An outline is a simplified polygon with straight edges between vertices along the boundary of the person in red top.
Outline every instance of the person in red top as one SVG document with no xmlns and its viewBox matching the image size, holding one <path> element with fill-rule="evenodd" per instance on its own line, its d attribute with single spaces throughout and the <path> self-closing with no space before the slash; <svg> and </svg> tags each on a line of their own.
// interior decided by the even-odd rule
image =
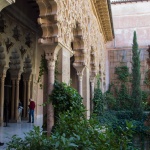
<svg viewBox="0 0 150 150">
<path fill-rule="evenodd" d="M 30 101 L 29 108 L 29 122 L 27 123 L 31 123 L 31 119 L 32 119 L 32 123 L 34 123 L 34 116 L 35 102 L 31 99 L 28 100 Z"/>
</svg>

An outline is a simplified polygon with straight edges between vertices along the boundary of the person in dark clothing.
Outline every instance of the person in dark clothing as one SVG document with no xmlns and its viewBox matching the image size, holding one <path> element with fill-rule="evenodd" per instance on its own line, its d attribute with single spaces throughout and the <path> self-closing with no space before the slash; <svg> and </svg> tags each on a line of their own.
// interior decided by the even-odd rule
<svg viewBox="0 0 150 150">
<path fill-rule="evenodd" d="M 3 146 L 5 144 L 1 142 L 0 141 L 0 146 Z"/>
<path fill-rule="evenodd" d="M 22 111 L 23 109 L 21 101 L 19 101 L 18 110 L 18 121 L 21 122 Z"/>
<path fill-rule="evenodd" d="M 29 122 L 27 123 L 31 123 L 31 119 L 33 124 L 34 122 L 34 116 L 35 102 L 31 99 L 28 100 L 30 101 L 29 108 Z"/>
</svg>

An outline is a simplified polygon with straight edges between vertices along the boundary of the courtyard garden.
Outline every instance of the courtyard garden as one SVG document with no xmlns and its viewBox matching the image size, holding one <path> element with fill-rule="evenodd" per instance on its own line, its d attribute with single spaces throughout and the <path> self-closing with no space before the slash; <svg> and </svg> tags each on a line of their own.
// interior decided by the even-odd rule
<svg viewBox="0 0 150 150">
<path fill-rule="evenodd" d="M 115 74 L 117 75 L 119 86 L 117 86 L 113 83 L 110 84 L 108 91 L 102 93 L 100 86 L 100 75 L 97 76 L 97 84 L 95 88 L 93 102 L 93 111 L 90 117 L 90 119 L 86 120 L 85 114 L 86 110 L 83 104 L 83 99 L 76 90 L 64 83 L 60 83 L 55 80 L 54 89 L 47 102 L 43 106 L 52 101 L 54 108 L 55 120 L 55 124 L 53 128 L 50 136 L 47 136 L 45 130 L 47 124 L 43 124 L 43 129 L 35 126 L 33 131 L 25 134 L 25 138 L 23 139 L 15 135 L 13 136 L 11 141 L 8 144 L 7 150 L 75 150 L 142 150 L 149 150 L 150 146 L 150 124 L 149 115 L 150 107 L 147 100 L 149 95 L 149 91 L 142 91 L 140 87 L 140 62 L 139 57 L 140 51 L 138 50 L 138 46 L 136 36 L 136 32 L 134 32 L 133 44 L 132 51 L 133 55 L 132 60 L 132 73 L 129 73 L 128 67 L 122 64 L 118 67 L 115 68 Z M 130 84 L 131 86 L 131 90 L 128 90 Z M 148 79 L 146 79 L 146 83 L 148 83 Z"/>
</svg>

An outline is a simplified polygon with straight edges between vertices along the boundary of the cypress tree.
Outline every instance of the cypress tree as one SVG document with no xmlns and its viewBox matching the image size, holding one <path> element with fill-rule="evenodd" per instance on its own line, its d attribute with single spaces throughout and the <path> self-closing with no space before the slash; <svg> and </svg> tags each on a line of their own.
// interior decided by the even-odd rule
<svg viewBox="0 0 150 150">
<path fill-rule="evenodd" d="M 142 94 L 140 86 L 141 75 L 140 72 L 140 52 L 138 48 L 138 46 L 136 32 L 134 31 L 133 43 L 132 48 L 132 95 L 133 105 L 132 103 L 133 114 L 134 120 L 135 118 L 137 120 L 141 118 L 143 110 L 142 109 Z"/>
<path fill-rule="evenodd" d="M 94 95 L 93 102 L 94 105 L 93 112 L 99 116 L 100 115 L 102 115 L 104 109 L 103 98 L 102 92 L 100 88 L 100 77 L 98 74 L 97 79 L 97 86 L 94 91 Z"/>
</svg>

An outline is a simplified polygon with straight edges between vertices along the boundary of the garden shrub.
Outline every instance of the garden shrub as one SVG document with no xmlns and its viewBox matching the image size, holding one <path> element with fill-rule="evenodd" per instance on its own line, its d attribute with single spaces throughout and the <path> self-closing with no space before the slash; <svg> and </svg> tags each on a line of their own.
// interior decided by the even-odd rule
<svg viewBox="0 0 150 150">
<path fill-rule="evenodd" d="M 84 106 L 83 103 L 83 99 L 77 91 L 73 88 L 69 86 L 65 83 L 60 83 L 57 81 L 56 80 L 54 86 L 54 90 L 53 90 L 51 95 L 50 96 L 50 100 L 52 100 L 52 103 L 54 107 L 55 121 L 56 124 L 58 117 L 59 119 L 59 115 L 68 111 L 72 111 L 73 110 L 75 111 L 77 115 L 83 115 L 83 111 L 84 112 L 86 111 Z"/>
<path fill-rule="evenodd" d="M 84 117 L 80 117 L 73 112 L 68 111 L 63 114 L 60 115 L 59 120 L 57 123 L 56 128 L 54 133 L 49 137 L 42 133 L 39 127 L 34 127 L 34 130 L 26 134 L 24 139 L 22 139 L 14 135 L 12 141 L 8 143 L 8 147 L 7 150 L 14 150 L 12 149 L 19 150 L 71 150 L 107 150 L 109 149 L 114 150 L 118 150 L 122 149 L 126 150 L 130 148 L 132 131 L 132 124 L 131 124 L 127 122 L 126 130 L 119 126 L 115 128 L 114 129 L 108 126 L 101 126 L 98 121 L 94 118 L 92 118 L 88 120 Z"/>
<path fill-rule="evenodd" d="M 94 91 L 94 98 L 92 100 L 94 105 L 93 110 L 94 113 L 98 115 L 102 115 L 102 114 L 104 110 L 104 103 L 103 96 L 102 92 L 100 88 L 100 79 L 98 74 L 97 79 L 97 86 Z"/>
<path fill-rule="evenodd" d="M 126 150 L 130 148 L 130 144 L 131 140 L 130 141 L 132 125 L 127 122 L 125 131 L 121 126 L 114 128 L 108 125 L 105 126 L 100 123 L 97 116 L 93 115 L 88 121 L 84 115 L 85 109 L 82 103 L 82 99 L 80 95 L 75 90 L 63 83 L 56 82 L 54 87 L 55 87 L 50 98 L 52 100 L 55 107 L 55 112 L 57 115 L 57 122 L 55 122 L 55 129 L 51 136 L 47 137 L 45 133 L 38 127 L 34 127 L 34 130 L 29 132 L 25 134 L 25 138 L 22 139 L 16 136 L 13 136 L 11 141 L 8 144 L 7 150 L 36 150 L 117 150 L 124 149 Z"/>
</svg>

